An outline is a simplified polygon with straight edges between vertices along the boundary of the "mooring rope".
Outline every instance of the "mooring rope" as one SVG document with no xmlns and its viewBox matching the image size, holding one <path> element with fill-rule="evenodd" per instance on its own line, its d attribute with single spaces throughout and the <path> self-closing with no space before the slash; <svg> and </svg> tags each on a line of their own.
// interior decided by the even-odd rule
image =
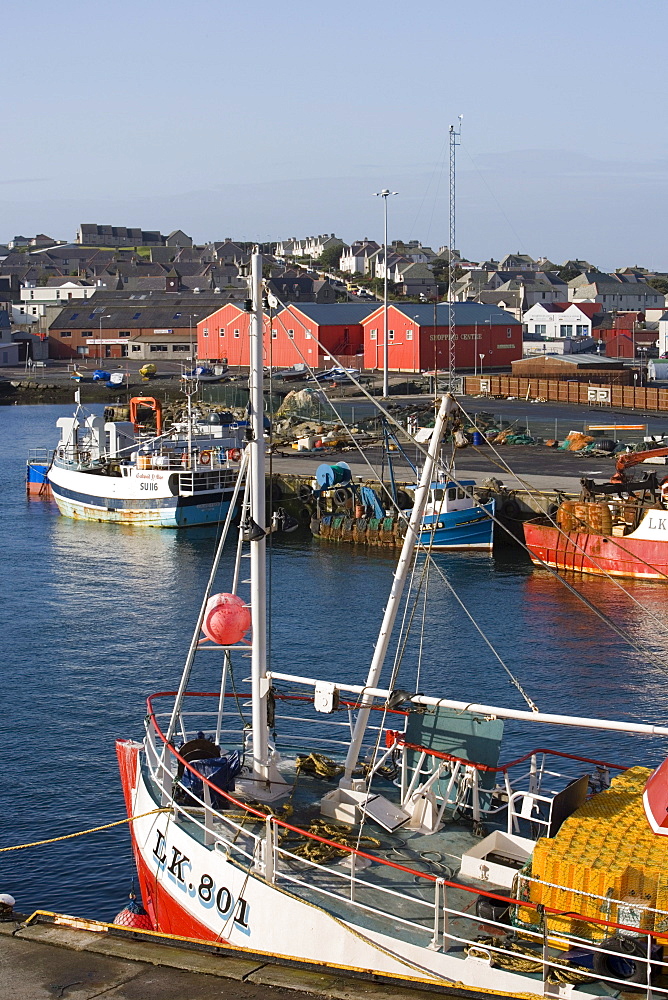
<svg viewBox="0 0 668 1000">
<path fill-rule="evenodd" d="M 0 848 L 0 853 L 50 844 L 105 830 L 155 814 L 172 812 L 170 808 L 157 808 L 145 813 L 125 818 L 120 820 L 64 835 L 43 840 Z"/>
</svg>

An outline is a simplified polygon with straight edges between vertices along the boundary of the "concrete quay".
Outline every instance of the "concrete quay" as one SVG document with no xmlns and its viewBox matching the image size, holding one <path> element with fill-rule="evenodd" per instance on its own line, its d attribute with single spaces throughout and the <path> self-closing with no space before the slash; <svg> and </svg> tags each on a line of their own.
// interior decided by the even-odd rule
<svg viewBox="0 0 668 1000">
<path fill-rule="evenodd" d="M 258 957 L 229 954 L 227 948 L 171 941 L 156 934 L 130 931 L 97 922 L 49 914 L 45 919 L 32 917 L 0 923 L 0 1000 L 91 1000 L 104 996 L 106 1000 L 229 1000 L 300 1000 L 315 996 L 349 1000 L 424 1000 L 426 989 L 414 988 L 408 983 L 374 982 L 372 969 L 367 980 L 327 969 L 299 968 Z M 448 987 L 428 992 L 473 998 L 482 996 L 472 991 Z"/>
<path fill-rule="evenodd" d="M 529 490 L 539 493 L 553 494 L 556 489 L 577 494 L 580 490 L 580 478 L 585 476 L 604 481 L 608 480 L 614 471 L 614 461 L 608 457 L 585 456 L 540 446 L 504 445 L 497 449 L 498 456 L 488 444 L 481 447 L 469 447 L 457 452 L 456 479 L 474 479 L 479 485 L 484 479 L 492 477 L 500 479 L 509 490 Z M 339 451 L 289 452 L 284 449 L 267 459 L 267 472 L 283 476 L 313 477 L 320 463 L 333 464 L 343 460 L 350 466 L 353 477 L 372 478 L 371 466 L 378 474 L 382 465 L 382 450 L 378 447 L 363 448 L 364 458 L 356 448 Z M 414 477 L 411 469 L 400 454 L 394 453 L 393 462 L 397 482 L 410 482 Z M 388 481 L 387 462 L 385 462 L 385 481 Z"/>
</svg>

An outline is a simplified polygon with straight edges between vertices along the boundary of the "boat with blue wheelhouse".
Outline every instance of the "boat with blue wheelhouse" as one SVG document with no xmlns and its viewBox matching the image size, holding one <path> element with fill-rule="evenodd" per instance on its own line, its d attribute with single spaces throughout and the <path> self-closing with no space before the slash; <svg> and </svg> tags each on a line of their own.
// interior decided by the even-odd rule
<svg viewBox="0 0 668 1000">
<path fill-rule="evenodd" d="M 390 489 L 378 485 L 353 483 L 351 471 L 345 462 L 333 466 L 321 465 L 316 472 L 316 514 L 310 524 L 315 537 L 330 541 L 337 541 L 389 548 L 400 548 L 403 543 L 410 512 L 414 505 L 417 484 L 395 484 L 393 476 Z M 450 551 L 473 550 L 492 551 L 495 507 L 495 499 L 480 503 L 476 496 L 476 482 L 471 479 L 453 481 L 442 468 L 430 484 L 421 524 L 419 545 L 429 549 Z"/>
<path fill-rule="evenodd" d="M 494 500 L 484 503 L 478 503 L 474 492 L 476 484 L 474 480 L 460 480 L 456 482 L 447 480 L 431 483 L 430 490 L 422 521 L 420 544 L 439 550 L 492 550 L 495 506 Z"/>
</svg>

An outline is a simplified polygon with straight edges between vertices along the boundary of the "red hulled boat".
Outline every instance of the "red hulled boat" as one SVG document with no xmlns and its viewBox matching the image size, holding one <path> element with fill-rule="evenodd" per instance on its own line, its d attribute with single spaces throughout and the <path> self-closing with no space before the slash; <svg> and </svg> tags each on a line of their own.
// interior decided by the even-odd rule
<svg viewBox="0 0 668 1000">
<path fill-rule="evenodd" d="M 564 500 L 555 512 L 524 523 L 524 538 L 534 564 L 573 572 L 641 579 L 668 580 L 668 476 L 660 486 L 655 473 L 651 473 L 638 480 L 628 479 L 627 470 L 651 457 L 668 455 L 668 447 L 623 455 L 617 461 L 616 471 L 609 483 L 599 484 L 583 478 L 580 500 Z"/>
</svg>

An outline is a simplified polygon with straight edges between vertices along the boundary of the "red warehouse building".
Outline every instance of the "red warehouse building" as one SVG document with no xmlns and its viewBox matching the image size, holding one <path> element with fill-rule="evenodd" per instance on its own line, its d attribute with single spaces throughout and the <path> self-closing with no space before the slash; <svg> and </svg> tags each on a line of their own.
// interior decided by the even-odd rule
<svg viewBox="0 0 668 1000">
<path fill-rule="evenodd" d="M 275 313 L 272 318 L 264 314 L 264 360 L 267 365 L 283 367 L 304 362 L 315 368 L 330 364 L 332 358 L 353 360 L 363 349 L 363 320 L 370 312 L 371 306 L 355 303 L 340 303 L 332 304 L 303 303 L 289 305 Z M 198 359 L 220 361 L 225 359 L 230 366 L 249 366 L 249 334 L 250 314 L 235 304 L 228 303 L 197 324 Z"/>
<path fill-rule="evenodd" d="M 430 304 L 413 303 L 402 305 L 393 302 L 388 305 L 388 369 L 396 371 L 422 371 L 447 368 L 449 363 L 449 307 L 448 303 Z M 455 363 L 457 368 L 474 369 L 509 367 L 511 362 L 522 358 L 522 324 L 511 314 L 495 306 L 466 302 L 454 304 L 455 334 Z M 384 313 L 381 305 L 363 320 L 364 336 L 364 367 L 370 369 L 382 369 L 384 364 Z"/>
</svg>

